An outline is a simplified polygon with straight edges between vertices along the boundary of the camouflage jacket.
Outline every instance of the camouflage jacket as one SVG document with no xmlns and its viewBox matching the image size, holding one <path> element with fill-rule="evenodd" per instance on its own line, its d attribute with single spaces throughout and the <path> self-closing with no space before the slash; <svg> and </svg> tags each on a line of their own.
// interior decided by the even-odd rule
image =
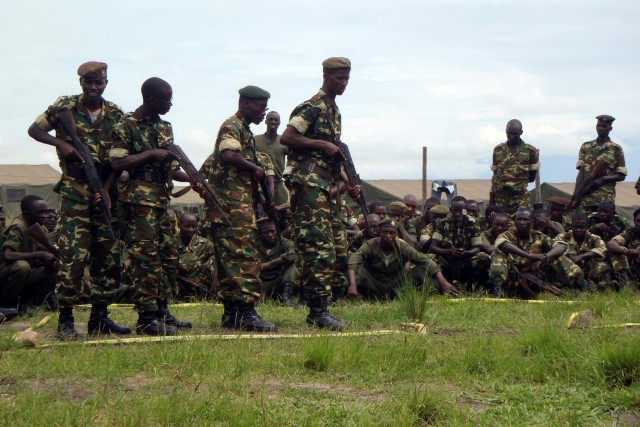
<svg viewBox="0 0 640 427">
<path fill-rule="evenodd" d="M 448 215 L 447 217 L 437 222 L 432 238 L 434 240 L 440 241 L 441 248 L 461 247 L 468 250 L 481 244 L 480 229 L 476 219 L 467 215 L 463 215 L 461 226 L 456 225 L 451 215 Z"/>
<path fill-rule="evenodd" d="M 440 271 L 438 265 L 426 255 L 419 252 L 409 244 L 400 239 L 396 239 L 395 250 L 389 256 L 385 256 L 380 244 L 380 238 L 376 237 L 368 240 L 349 258 L 349 269 L 357 272 L 360 266 L 365 269 L 372 275 L 378 279 L 382 280 L 395 277 L 403 271 L 406 262 L 410 262 L 414 264 L 426 267 L 427 273 L 430 277 Z"/>
<path fill-rule="evenodd" d="M 117 125 L 115 131 L 115 141 L 109 155 L 110 159 L 124 158 L 128 155 L 136 155 L 152 149 L 157 149 L 173 143 L 174 139 L 171 123 L 158 117 L 145 117 L 140 106 L 135 112 L 126 114 Z M 124 186 L 120 196 L 120 202 L 164 208 L 168 208 L 170 200 L 169 195 L 169 187 L 172 170 L 177 167 L 177 163 L 169 161 L 161 162 L 154 160 L 140 166 L 134 170 L 129 171 L 130 178 Z M 134 177 L 136 173 L 148 173 L 155 175 L 155 180 L 139 180 Z"/>
<path fill-rule="evenodd" d="M 631 223 L 624 217 L 622 215 L 616 214 L 614 216 L 611 220 L 609 226 L 609 231 L 601 232 L 596 233 L 594 226 L 600 222 L 597 218 L 597 214 L 589 215 L 588 223 L 589 231 L 600 236 L 605 243 L 615 236 L 622 233 L 626 230 L 632 227 Z"/>
<path fill-rule="evenodd" d="M 539 170 L 539 152 L 535 147 L 520 140 L 516 154 L 511 152 L 507 142 L 497 145 L 493 151 L 493 160 L 491 168 L 493 172 L 492 183 L 492 191 L 497 192 L 503 191 L 504 186 L 516 192 L 525 192 L 529 181 L 529 172 Z"/>
<path fill-rule="evenodd" d="M 554 240 L 540 232 L 531 229 L 527 240 L 523 240 L 519 239 L 515 228 L 513 228 L 499 235 L 495 242 L 496 249 L 499 250 L 501 245 L 506 242 L 511 244 L 528 253 L 534 253 L 539 254 L 548 252 L 552 247 L 554 243 Z M 519 265 L 528 264 L 529 260 L 513 255 Z"/>
<path fill-rule="evenodd" d="M 277 242 L 275 246 L 271 248 L 267 248 L 260 238 L 258 241 L 257 246 L 260 258 L 262 263 L 268 262 L 276 259 L 282 257 L 290 263 L 294 262 L 297 257 L 293 241 L 281 237 L 280 242 Z"/>
<path fill-rule="evenodd" d="M 225 121 L 221 126 L 218 133 L 207 177 L 210 184 L 216 193 L 222 205 L 226 215 L 234 223 L 251 224 L 255 225 L 254 200 L 254 190 L 250 170 L 240 170 L 222 161 L 221 153 L 226 150 L 238 151 L 247 162 L 255 163 L 257 159 L 253 135 L 246 121 L 238 112 Z M 217 209 L 208 206 L 206 218 L 215 223 L 223 222 Z"/>
<path fill-rule="evenodd" d="M 584 240 L 582 244 L 580 244 L 574 239 L 572 230 L 558 235 L 555 239 L 554 244 L 559 244 L 561 243 L 566 245 L 567 249 L 564 255 L 570 257 L 583 254 L 589 252 L 594 252 L 602 261 L 606 256 L 607 252 L 605 242 L 597 235 L 587 232 Z"/>
<path fill-rule="evenodd" d="M 106 100 L 102 100 L 102 109 L 93 123 L 90 115 L 83 103 L 83 95 L 60 96 L 45 112 L 36 118 L 36 125 L 41 129 L 47 132 L 54 130 L 56 137 L 67 141 L 71 144 L 71 139 L 57 118 L 59 113 L 69 110 L 73 113 L 79 139 L 87 145 L 102 179 L 106 179 L 110 172 L 109 167 L 108 153 L 113 143 L 113 132 L 116 124 L 124 114 L 123 110 L 115 104 Z M 93 197 L 86 182 L 80 181 L 67 175 L 68 171 L 67 164 L 58 151 L 59 164 L 63 174 L 59 187 L 59 193 L 62 197 L 81 202 L 85 202 Z M 81 167 L 81 163 L 76 163 L 76 167 Z"/>
<path fill-rule="evenodd" d="M 630 249 L 640 249 L 640 235 L 636 234 L 635 226 L 627 229 L 623 232 L 613 237 L 620 245 Z"/>
<path fill-rule="evenodd" d="M 610 175 L 616 173 L 620 173 L 626 176 L 628 172 L 625 163 L 624 153 L 621 147 L 617 144 L 610 140 L 601 145 L 595 140 L 583 143 L 579 152 L 579 158 L 576 167 L 578 169 L 584 169 L 585 176 L 591 174 L 593 168 L 599 160 L 603 160 L 608 165 L 603 175 Z M 598 205 L 600 201 L 607 199 L 615 201 L 615 182 L 608 182 L 595 189 L 590 190 L 582 199 L 583 206 L 593 206 Z"/>
<path fill-rule="evenodd" d="M 179 235 L 176 239 L 176 246 L 179 256 L 179 274 L 195 280 L 202 284 L 208 284 L 212 282 L 216 269 L 216 262 L 214 254 L 214 244 L 209 240 L 196 234 L 192 238 L 188 245 L 185 245 Z"/>
<path fill-rule="evenodd" d="M 334 142 L 334 133 L 337 140 L 341 138 L 341 115 L 338 107 L 326 94 L 321 88 L 318 93 L 309 100 L 304 102 L 296 107 L 291 114 L 288 126 L 292 126 L 301 134 L 309 138 Z M 340 170 L 340 165 L 338 159 L 329 157 L 321 149 L 313 150 L 291 149 L 288 156 L 292 166 L 291 182 L 320 188 L 328 190 L 333 183 L 337 181 Z M 322 170 L 321 174 L 331 174 L 331 179 L 326 179 L 311 169 L 318 168 Z M 329 116 L 330 123 L 327 119 Z"/>
</svg>

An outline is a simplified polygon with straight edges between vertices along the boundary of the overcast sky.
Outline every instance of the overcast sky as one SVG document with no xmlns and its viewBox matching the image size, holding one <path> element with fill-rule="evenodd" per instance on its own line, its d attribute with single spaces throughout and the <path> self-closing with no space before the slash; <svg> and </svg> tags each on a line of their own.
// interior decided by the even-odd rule
<svg viewBox="0 0 640 427">
<path fill-rule="evenodd" d="M 219 125 L 237 110 L 237 89 L 249 84 L 259 85 L 273 94 L 268 107 L 282 114 L 283 128 L 293 107 L 314 95 L 321 84 L 321 61 L 330 56 L 348 56 L 352 61 L 351 80 L 345 94 L 337 99 L 343 116 L 343 140 L 349 144 L 356 165 L 363 179 L 420 179 L 423 146 L 428 146 L 428 179 L 489 178 L 492 147 L 505 140 L 504 129 L 508 119 L 519 118 L 524 124 L 524 140 L 540 149 L 542 182 L 575 181 L 577 153 L 581 143 L 595 138 L 596 115 L 609 114 L 617 118 L 611 138 L 624 147 L 629 173 L 627 180 L 635 181 L 640 173 L 640 155 L 637 145 L 640 135 L 640 2 L 633 0 L 590 1 L 546 0 L 524 1 L 451 0 L 375 1 L 346 0 L 340 1 L 130 1 L 82 2 L 64 0 L 0 1 L 0 143 L 3 164 L 58 164 L 54 149 L 28 138 L 27 128 L 58 96 L 80 93 L 76 70 L 83 61 L 96 60 L 108 63 L 109 84 L 103 96 L 131 112 L 141 103 L 139 86 L 152 75 L 165 79 L 174 87 L 173 108 L 164 118 L 173 123 L 176 141 L 198 166 L 211 153 Z M 263 123 L 252 128 L 257 135 L 266 131 Z"/>
</svg>

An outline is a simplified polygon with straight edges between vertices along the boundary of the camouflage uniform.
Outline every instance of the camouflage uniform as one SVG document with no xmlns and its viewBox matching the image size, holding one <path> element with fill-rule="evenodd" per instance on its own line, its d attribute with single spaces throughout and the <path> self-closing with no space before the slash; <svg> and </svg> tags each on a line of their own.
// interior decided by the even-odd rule
<svg viewBox="0 0 640 427">
<path fill-rule="evenodd" d="M 601 145 L 595 140 L 583 143 L 579 152 L 579 158 L 576 167 L 578 169 L 584 168 L 584 177 L 590 175 L 594 167 L 599 160 L 606 162 L 607 167 L 603 175 L 611 175 L 616 173 L 620 173 L 626 176 L 628 172 L 625 163 L 624 153 L 622 147 L 610 140 Z M 589 190 L 581 199 L 580 204 L 589 212 L 595 212 L 599 203 L 604 199 L 615 200 L 615 188 L 616 182 L 607 182 L 597 188 Z"/>
<path fill-rule="evenodd" d="M 528 253 L 544 254 L 552 248 L 554 241 L 547 236 L 535 230 L 531 230 L 527 241 L 521 241 L 518 237 L 515 229 L 511 229 L 499 235 L 495 242 L 496 248 L 491 256 L 491 264 L 489 272 L 489 279 L 493 281 L 500 280 L 506 284 L 505 291 L 512 293 L 517 289 L 518 271 L 526 271 L 532 264 L 531 260 L 504 252 L 499 248 L 503 243 L 508 242 Z M 542 279 L 552 282 L 558 280 L 564 284 L 571 283 L 574 279 L 582 274 L 582 270 L 566 256 L 563 255 L 557 258 L 548 260 L 542 264 Z"/>
<path fill-rule="evenodd" d="M 268 249 L 260 239 L 258 239 L 257 247 L 261 262 L 266 263 L 282 257 L 287 261 L 287 263 L 266 271 L 261 271 L 260 276 L 263 286 L 263 291 L 269 298 L 280 292 L 283 283 L 289 282 L 294 283 L 296 279 L 295 262 L 297 258 L 294 245 L 291 240 L 280 238 L 274 247 Z"/>
<path fill-rule="evenodd" d="M 21 304 L 28 303 L 40 305 L 48 294 L 54 291 L 57 275 L 56 271 L 45 267 L 37 260 L 30 261 L 20 260 L 8 263 L 4 260 L 4 256 L 0 256 L 0 307 L 16 307 L 19 298 Z M 15 252 L 32 252 L 45 250 L 29 235 L 28 225 L 22 217 L 18 215 L 3 233 L 3 241 L 0 251 L 2 255 L 7 248 Z M 46 228 L 42 227 L 43 232 L 47 234 Z"/>
<path fill-rule="evenodd" d="M 261 292 L 260 269 L 260 259 L 256 245 L 257 237 L 256 220 L 254 208 L 258 202 L 255 198 L 256 191 L 253 187 L 250 171 L 240 170 L 221 161 L 221 153 L 226 150 L 238 151 L 248 162 L 256 162 L 256 156 L 253 135 L 247 122 L 238 112 L 224 122 L 220 128 L 216 139 L 210 173 L 207 178 L 219 198 L 227 218 L 231 221 L 231 225 L 226 224 L 216 208 L 207 206 L 207 218 L 213 225 L 220 291 L 219 296 L 226 301 L 236 301 L 251 303 L 259 301 Z"/>
<path fill-rule="evenodd" d="M 59 278 L 56 289 L 56 296 L 61 307 L 70 307 L 90 299 L 94 303 L 105 304 L 113 300 L 121 279 L 120 252 L 118 234 L 117 183 L 113 184 L 110 193 L 112 201 L 112 216 L 111 226 L 115 235 L 115 239 L 110 236 L 106 222 L 101 212 L 92 206 L 93 195 L 89 189 L 81 163 L 77 162 L 69 164 L 59 154 L 59 162 L 63 176 L 55 188 L 61 197 L 58 245 L 62 255 L 60 266 Z M 72 112 L 79 137 L 88 147 L 99 174 L 103 180 L 109 175 L 110 169 L 107 154 L 112 144 L 112 134 L 116 124 L 124 113 L 116 104 L 103 100 L 102 109 L 93 123 L 91 116 L 83 104 L 83 95 L 62 96 L 41 115 L 36 120 L 36 126 L 45 131 L 55 130 L 57 137 L 64 140 L 71 141 L 58 118 L 58 114 L 68 110 Z M 90 290 L 85 288 L 83 279 L 88 262 L 92 286 Z"/>
<path fill-rule="evenodd" d="M 177 245 L 176 247 L 179 258 L 179 271 L 181 275 L 194 280 L 208 288 L 213 283 L 216 276 L 216 263 L 213 243 L 208 239 L 196 234 L 192 236 L 188 245 L 185 245 L 179 236 L 176 240 Z M 193 296 L 198 294 L 195 289 L 186 290 L 183 288 L 180 296 Z"/>
<path fill-rule="evenodd" d="M 630 279 L 638 281 L 640 278 L 640 260 L 637 258 L 628 257 L 622 254 L 610 254 L 612 269 L 617 273 L 621 272 L 621 270 L 626 270 L 630 272 L 632 277 Z M 620 245 L 628 249 L 636 249 L 640 250 L 640 237 L 636 232 L 635 227 L 630 227 L 620 234 L 613 237 Z"/>
<path fill-rule="evenodd" d="M 462 248 L 469 250 L 478 246 L 482 243 L 480 235 L 481 234 L 479 226 L 475 218 L 467 215 L 463 215 L 460 227 L 456 224 L 452 216 L 448 215 L 447 217 L 437 222 L 432 238 L 435 241 L 440 242 L 439 247 L 443 249 L 448 249 L 453 247 Z M 457 258 L 452 256 L 436 255 L 436 259 L 445 276 L 448 280 L 452 280 L 456 279 L 468 284 L 474 283 L 484 284 L 487 278 L 486 273 L 490 264 L 490 257 L 486 253 L 479 251 L 471 257 Z"/>
<path fill-rule="evenodd" d="M 607 260 L 607 249 L 604 241 L 597 235 L 587 232 L 583 243 L 579 246 L 574 238 L 572 230 L 556 236 L 554 244 L 563 244 L 568 247 L 564 255 L 569 258 L 589 252 L 595 253 L 598 257 L 587 260 L 582 269 L 586 278 L 594 282 L 599 282 L 604 279 L 603 274 L 611 269 Z"/>
<path fill-rule="evenodd" d="M 347 275 L 349 255 L 349 241 L 347 233 L 347 227 L 349 227 L 349 220 L 352 216 L 351 210 L 346 203 L 342 195 L 335 199 L 331 199 L 332 210 L 338 212 L 332 216 L 332 231 L 334 242 L 334 249 L 336 254 L 335 271 L 331 281 L 332 289 L 341 288 L 346 292 L 348 285 Z"/>
<path fill-rule="evenodd" d="M 155 299 L 166 300 L 177 289 L 178 259 L 176 236 L 172 231 L 167 210 L 169 206 L 169 190 L 171 173 L 176 167 L 176 163 L 169 161 L 152 161 L 129 171 L 130 178 L 125 185 L 120 196 L 122 207 L 123 236 L 131 263 L 129 271 L 132 298 L 139 313 L 159 310 Z M 145 117 L 140 106 L 134 113 L 127 113 L 116 126 L 114 146 L 110 151 L 110 159 L 118 159 L 163 147 L 173 142 L 172 124 L 159 118 Z"/>
<path fill-rule="evenodd" d="M 303 285 L 313 296 L 331 296 L 331 278 L 334 273 L 336 254 L 332 228 L 333 218 L 337 213 L 331 202 L 330 188 L 338 184 L 340 167 L 338 159 L 329 157 L 321 150 L 312 150 L 290 149 L 289 159 L 292 163 L 292 172 L 289 178 L 291 189 L 291 204 L 294 215 L 294 232 L 296 248 L 299 254 L 299 269 Z M 300 134 L 312 139 L 319 139 L 333 142 L 333 135 L 339 139 L 341 134 L 341 116 L 337 105 L 321 90 L 309 100 L 296 107 L 292 113 L 288 125 L 296 129 Z M 326 121 L 329 115 L 331 122 Z"/>
<path fill-rule="evenodd" d="M 285 187 L 283 180 L 283 174 L 285 167 L 285 157 L 288 153 L 288 148 L 284 146 L 280 143 L 281 135 L 276 135 L 275 139 L 271 140 L 266 133 L 255 136 L 255 146 L 257 151 L 268 154 L 272 161 L 275 167 L 274 186 L 275 198 L 274 202 L 278 206 L 289 201 L 289 195 Z"/>
<path fill-rule="evenodd" d="M 349 269 L 356 272 L 358 290 L 365 298 L 381 299 L 394 297 L 404 278 L 409 276 L 417 285 L 422 286 L 427 276 L 432 276 L 441 271 L 438 265 L 424 254 L 419 252 L 409 244 L 401 239 L 396 239 L 396 248 L 389 256 L 385 255 L 380 245 L 380 237 L 367 240 L 349 259 Z M 408 261 L 415 265 L 411 271 L 405 273 L 405 265 Z"/>
<path fill-rule="evenodd" d="M 631 223 L 624 217 L 618 214 L 614 215 L 610 222 L 608 231 L 604 231 L 598 232 L 593 227 L 600 222 L 597 217 L 597 213 L 589 215 L 588 222 L 589 231 L 600 236 L 605 243 L 612 239 L 615 235 L 622 234 L 626 230 L 632 227 Z"/>
<path fill-rule="evenodd" d="M 529 180 L 529 172 L 539 170 L 539 152 L 535 147 L 520 140 L 516 154 L 512 153 L 507 142 L 497 145 L 493 151 L 493 161 L 491 169 L 494 173 L 492 179 L 492 185 L 491 190 L 494 194 L 495 200 L 495 204 L 504 207 L 509 215 L 513 215 L 519 207 L 523 207 L 530 208 L 530 198 L 527 188 Z"/>
</svg>

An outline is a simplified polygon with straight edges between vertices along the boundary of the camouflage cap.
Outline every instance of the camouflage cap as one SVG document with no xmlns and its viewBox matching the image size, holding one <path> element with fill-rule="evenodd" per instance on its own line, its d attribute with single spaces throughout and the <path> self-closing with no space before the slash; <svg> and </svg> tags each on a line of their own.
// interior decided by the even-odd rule
<svg viewBox="0 0 640 427">
<path fill-rule="evenodd" d="M 398 226 L 398 222 L 393 219 L 389 217 L 387 217 L 380 221 L 379 226 L 380 228 L 387 227 L 397 228 Z"/>
<path fill-rule="evenodd" d="M 351 69 L 351 62 L 348 58 L 342 57 L 332 57 L 325 59 L 322 63 L 323 69 L 332 70 Z"/>
<path fill-rule="evenodd" d="M 605 123 L 610 125 L 611 124 L 615 121 L 615 118 L 609 115 L 600 115 L 595 118 L 599 121 L 605 122 Z"/>
<path fill-rule="evenodd" d="M 90 61 L 80 65 L 77 71 L 78 75 L 83 78 L 96 79 L 102 79 L 107 77 L 107 71 L 106 71 L 108 67 L 106 63 L 94 61 Z"/>
<path fill-rule="evenodd" d="M 433 207 L 432 207 L 430 211 L 431 214 L 442 215 L 448 215 L 450 211 L 448 207 L 441 205 L 437 205 Z"/>
<path fill-rule="evenodd" d="M 565 206 L 569 203 L 570 199 L 560 196 L 552 196 L 547 199 L 547 203 L 558 205 Z"/>
<path fill-rule="evenodd" d="M 250 85 L 242 88 L 238 91 L 239 95 L 245 98 L 259 100 L 266 100 L 270 98 L 270 94 L 268 91 L 256 86 Z"/>
<path fill-rule="evenodd" d="M 408 207 L 403 203 L 398 201 L 393 201 L 389 206 L 389 212 L 398 212 L 404 214 L 408 211 Z"/>
</svg>

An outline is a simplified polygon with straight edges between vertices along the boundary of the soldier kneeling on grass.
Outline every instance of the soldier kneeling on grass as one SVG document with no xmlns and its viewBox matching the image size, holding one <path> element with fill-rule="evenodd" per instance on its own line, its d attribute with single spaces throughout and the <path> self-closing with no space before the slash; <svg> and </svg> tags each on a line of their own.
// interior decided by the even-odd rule
<svg viewBox="0 0 640 427">
<path fill-rule="evenodd" d="M 367 299 L 386 299 L 395 297 L 398 290 L 406 280 L 411 280 L 420 286 L 424 283 L 427 275 L 434 277 L 438 284 L 441 292 L 459 296 L 461 292 L 445 279 L 436 263 L 427 256 L 419 252 L 409 244 L 398 238 L 398 225 L 396 221 L 390 218 L 386 218 L 379 222 L 379 236 L 366 241 L 350 258 L 348 274 L 349 282 L 348 295 L 352 297 L 360 295 Z"/>
<path fill-rule="evenodd" d="M 531 298 L 539 291 L 543 289 L 554 291 L 554 287 L 542 288 L 541 283 L 559 282 L 564 286 L 574 287 L 585 291 L 589 286 L 583 275 L 582 270 L 567 257 L 563 255 L 567 249 L 567 244 L 555 244 L 552 239 L 538 231 L 532 229 L 532 212 L 528 209 L 521 209 L 516 212 L 515 221 L 515 227 L 503 233 L 496 239 L 495 248 L 491 257 L 491 264 L 489 272 L 489 285 L 492 296 L 501 297 L 505 295 L 526 298 Z M 523 281 L 520 276 L 524 273 L 531 273 L 533 279 L 542 279 L 534 285 L 531 281 Z"/>
<path fill-rule="evenodd" d="M 636 285 L 640 280 L 640 209 L 636 209 L 633 214 L 633 227 L 629 228 L 617 235 L 607 242 L 606 246 L 611 258 L 611 263 L 616 276 L 619 279 L 621 287 L 626 288 L 631 287 L 632 280 Z"/>
</svg>

